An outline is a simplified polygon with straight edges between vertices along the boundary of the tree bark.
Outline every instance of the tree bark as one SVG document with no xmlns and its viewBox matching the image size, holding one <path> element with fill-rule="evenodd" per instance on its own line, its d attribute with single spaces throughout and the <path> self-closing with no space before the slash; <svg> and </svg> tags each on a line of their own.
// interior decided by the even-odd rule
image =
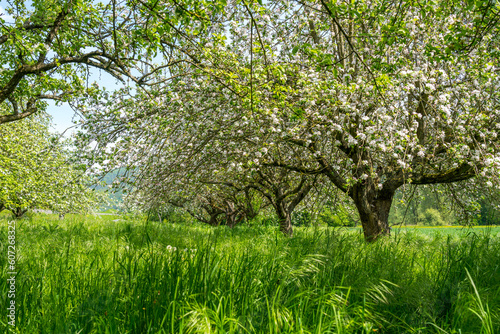
<svg viewBox="0 0 500 334">
<path fill-rule="evenodd" d="M 213 212 L 209 212 L 210 219 L 208 221 L 204 221 L 208 224 L 212 226 L 219 226 L 220 224 L 220 220 L 217 218 L 223 213 L 221 212 L 211 211 Z"/>
<path fill-rule="evenodd" d="M 287 236 L 292 237 L 293 235 L 293 229 L 291 219 L 291 214 L 293 210 L 289 210 L 287 209 L 285 204 L 283 203 L 278 203 L 275 207 L 275 208 L 279 221 L 280 232 L 281 232 Z"/>
<path fill-rule="evenodd" d="M 394 194 L 394 191 L 388 190 L 375 190 L 374 185 L 362 184 L 353 186 L 352 196 L 351 196 L 359 213 L 364 235 L 366 241 L 372 242 L 378 239 L 379 237 L 390 234 L 390 230 L 388 220 Z"/>
</svg>

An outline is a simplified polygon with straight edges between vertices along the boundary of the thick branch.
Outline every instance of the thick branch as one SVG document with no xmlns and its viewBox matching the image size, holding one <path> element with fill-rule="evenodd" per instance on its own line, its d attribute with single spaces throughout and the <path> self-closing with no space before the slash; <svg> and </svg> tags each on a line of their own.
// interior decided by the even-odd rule
<svg viewBox="0 0 500 334">
<path fill-rule="evenodd" d="M 45 40 L 45 45 L 50 45 L 52 42 L 63 21 L 68 14 L 69 12 L 69 8 L 72 3 L 72 1 L 70 1 L 64 9 L 59 13 L 54 22 Z M 41 53 L 40 54 L 38 61 L 39 64 L 44 62 L 47 54 L 49 52 L 45 51 Z"/>
<path fill-rule="evenodd" d="M 119 75 L 125 73 L 119 69 L 119 68 L 110 65 L 114 60 L 112 57 L 101 51 L 94 51 L 83 55 L 72 57 L 63 57 L 57 60 L 55 60 L 49 63 L 40 63 L 33 65 L 24 65 L 19 67 L 5 86 L 0 89 L 0 103 L 2 103 L 11 96 L 21 81 L 26 75 L 35 74 L 46 72 L 65 64 L 78 63 L 88 64 L 94 67 L 102 69 L 111 74 L 115 77 L 123 80 Z M 17 120 L 18 120 L 26 117 L 37 111 L 27 113 L 28 109 L 26 112 L 12 115 L 8 115 L 0 117 L 0 124 Z M 103 57 L 110 60 L 107 64 L 97 57 Z M 94 56 L 102 62 L 91 61 Z"/>
<path fill-rule="evenodd" d="M 465 163 L 457 167 L 441 173 L 418 175 L 411 175 L 411 183 L 417 185 L 433 184 L 442 183 L 451 183 L 466 180 L 472 178 L 476 176 L 476 172 L 474 167 L 466 163 Z"/>
<path fill-rule="evenodd" d="M 262 164 L 263 166 L 278 167 L 284 168 L 290 170 L 301 173 L 310 174 L 321 174 L 324 172 L 323 168 L 315 169 L 311 169 L 303 167 L 289 165 L 279 162 L 274 161 L 269 163 L 264 163 Z"/>
<path fill-rule="evenodd" d="M 33 24 L 25 23 L 22 28 L 22 29 L 26 31 L 43 29 L 50 28 L 54 27 L 53 26 L 53 24 L 49 25 L 37 24 Z M 5 35 L 0 36 L 0 45 L 6 42 L 9 38 L 10 37 L 15 34 L 15 30 L 13 30 L 8 33 L 4 34 Z"/>
<path fill-rule="evenodd" d="M 291 190 L 287 191 L 284 193 L 283 194 L 280 199 L 281 199 L 285 200 L 286 198 L 299 193 L 303 188 L 306 181 L 306 177 L 302 176 L 300 182 L 294 189 L 289 189 Z"/>
<path fill-rule="evenodd" d="M 312 188 L 314 186 L 315 180 L 311 181 L 306 185 L 302 185 L 302 187 L 295 197 L 294 197 L 290 203 L 287 208 L 289 211 L 293 211 L 298 204 L 305 198 Z"/>
<path fill-rule="evenodd" d="M 28 103 L 26 108 L 24 112 L 18 113 L 17 111 L 17 107 L 14 107 L 14 113 L 9 115 L 4 115 L 0 116 L 0 124 L 8 123 L 11 122 L 23 119 L 24 118 L 28 117 L 38 111 L 35 100 L 31 99 Z"/>
<path fill-rule="evenodd" d="M 322 168 L 316 169 L 309 169 L 286 165 L 274 162 L 273 165 L 308 174 L 323 174 L 327 176 L 333 183 L 333 184 L 343 192 L 347 194 L 349 190 L 346 186 L 347 182 L 338 172 L 334 170 L 327 160 L 321 155 L 316 154 L 318 153 L 314 144 L 307 145 L 306 140 L 296 139 L 290 139 L 289 142 L 309 149 L 313 154 L 317 158 L 315 158 L 321 167 Z M 341 149 L 345 154 L 349 156 L 353 153 L 350 148 L 345 148 L 345 151 Z M 340 141 L 340 132 L 337 137 Z"/>
<path fill-rule="evenodd" d="M 13 99 L 9 97 L 8 99 L 11 103 L 13 107 L 13 113 L 8 115 L 0 115 L 0 124 L 8 123 L 10 122 L 17 121 L 30 116 L 38 111 L 38 108 L 35 103 L 39 100 L 46 99 L 57 100 L 62 101 L 65 95 L 71 94 L 71 92 L 66 92 L 60 95 L 56 95 L 50 94 L 51 95 L 43 94 L 37 95 L 31 98 L 28 102 L 25 110 L 19 113 L 19 108 L 17 102 Z"/>
</svg>

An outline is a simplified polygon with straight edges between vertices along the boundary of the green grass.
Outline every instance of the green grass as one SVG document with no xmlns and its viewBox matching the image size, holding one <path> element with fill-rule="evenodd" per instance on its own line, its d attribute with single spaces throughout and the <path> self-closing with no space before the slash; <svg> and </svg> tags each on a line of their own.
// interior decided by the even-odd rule
<svg viewBox="0 0 500 334">
<path fill-rule="evenodd" d="M 471 233 L 422 233 L 420 229 L 409 229 L 373 244 L 366 244 L 359 232 L 322 228 L 297 228 L 293 239 L 283 237 L 274 227 L 250 226 L 212 228 L 201 225 L 160 224 L 132 218 L 71 216 L 60 222 L 49 215 L 38 215 L 29 220 L 17 221 L 16 245 L 18 250 L 16 287 L 17 317 L 17 333 L 494 333 L 500 332 L 500 244 L 497 231 L 488 230 Z M 0 221 L 0 263 L 2 270 L 1 290 L 7 291 L 7 220 Z M 6 316 L 0 317 L 0 332 L 7 332 Z M 7 295 L 2 292 L 0 305 L 7 305 Z"/>
</svg>

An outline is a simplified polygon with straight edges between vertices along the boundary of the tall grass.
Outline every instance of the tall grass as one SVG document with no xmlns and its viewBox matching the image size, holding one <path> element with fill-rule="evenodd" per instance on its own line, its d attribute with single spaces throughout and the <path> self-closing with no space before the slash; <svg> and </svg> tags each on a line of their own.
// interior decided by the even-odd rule
<svg viewBox="0 0 500 334">
<path fill-rule="evenodd" d="M 366 244 L 360 234 L 327 228 L 297 229 L 294 238 L 284 238 L 275 228 L 258 226 L 214 229 L 199 225 L 162 224 L 137 220 L 86 219 L 75 217 L 62 221 L 53 220 L 48 216 L 17 222 L 18 275 L 16 280 L 17 296 L 17 333 L 465 333 L 500 333 L 500 241 L 490 233 L 476 233 L 456 235 L 426 235 L 415 232 L 402 233 L 373 244 Z M 0 231 L 0 254 L 6 254 L 7 231 L 4 219 Z M 0 255 L 2 278 L 7 274 L 7 255 Z M 6 317 L 1 317 L 0 331 L 7 332 Z M 2 291 L 7 289 L 6 279 L 1 279 L 0 284 Z M 6 305 L 6 294 L 1 294 L 1 305 Z"/>
</svg>

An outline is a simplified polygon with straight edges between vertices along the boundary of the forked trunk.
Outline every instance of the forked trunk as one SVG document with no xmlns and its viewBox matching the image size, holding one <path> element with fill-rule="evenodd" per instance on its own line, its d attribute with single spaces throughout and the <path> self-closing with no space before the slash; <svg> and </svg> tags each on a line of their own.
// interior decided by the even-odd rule
<svg viewBox="0 0 500 334">
<path fill-rule="evenodd" d="M 243 213 L 232 205 L 228 205 L 226 209 L 225 217 L 226 225 L 231 228 L 233 228 L 244 219 L 244 213 Z"/>
<path fill-rule="evenodd" d="M 24 209 L 20 207 L 14 207 L 16 208 L 12 208 L 11 211 L 16 219 L 20 219 L 28 210 L 29 209 Z"/>
<path fill-rule="evenodd" d="M 219 216 L 223 214 L 224 214 L 224 210 L 221 209 L 213 205 L 207 204 L 202 206 L 202 207 L 208 215 L 210 219 L 206 219 L 202 217 L 197 217 L 196 215 L 192 214 L 191 215 L 205 223 L 212 226 L 218 226 L 220 225 L 220 221 Z"/>
<path fill-rule="evenodd" d="M 256 187 L 256 189 L 266 196 L 271 204 L 274 208 L 279 220 L 280 231 L 288 237 L 293 237 L 293 230 L 291 217 L 292 213 L 297 206 L 307 195 L 312 188 L 316 179 L 308 179 L 307 175 L 303 174 L 300 183 L 295 187 L 291 187 L 285 177 L 287 172 L 285 169 L 281 169 L 281 182 L 284 184 L 278 186 L 274 186 L 275 182 L 273 179 L 268 179 L 262 184 L 271 185 L 272 192 L 265 190 L 263 192 L 262 187 Z"/>
<path fill-rule="evenodd" d="M 377 240 L 380 236 L 389 235 L 390 231 L 388 220 L 394 192 L 381 190 L 382 191 L 374 191 L 372 187 L 360 185 L 353 188 L 353 193 L 352 197 L 359 213 L 364 235 L 366 241 L 371 242 Z"/>
<path fill-rule="evenodd" d="M 233 202 L 231 201 L 226 201 L 225 212 L 225 217 L 226 225 L 231 228 L 235 227 L 238 224 L 245 218 L 245 215 L 242 209 Z"/>
</svg>

